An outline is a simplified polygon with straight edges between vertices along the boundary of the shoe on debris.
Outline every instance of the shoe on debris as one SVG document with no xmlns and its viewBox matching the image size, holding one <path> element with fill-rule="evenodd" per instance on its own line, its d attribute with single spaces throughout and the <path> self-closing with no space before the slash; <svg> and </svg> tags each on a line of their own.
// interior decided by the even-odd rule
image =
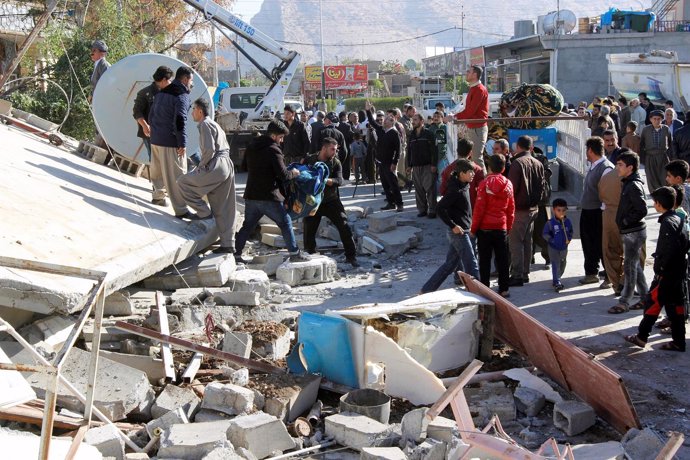
<svg viewBox="0 0 690 460">
<path fill-rule="evenodd" d="M 347 259 L 346 257 L 346 262 L 350 264 L 353 268 L 357 268 L 361 266 L 359 262 L 357 261 L 356 257 L 348 257 Z"/>
<path fill-rule="evenodd" d="M 178 219 L 198 220 L 196 217 L 196 215 L 188 211 L 187 211 L 183 214 L 174 216 Z"/>
<path fill-rule="evenodd" d="M 385 206 L 380 208 L 383 211 L 396 209 L 396 205 L 390 203 Z"/>
<path fill-rule="evenodd" d="M 152 199 L 151 202 L 154 205 L 159 206 L 166 207 L 168 206 L 168 202 L 167 199 L 163 198 L 164 199 Z"/>
<path fill-rule="evenodd" d="M 588 284 L 592 284 L 599 283 L 600 279 L 599 279 L 598 275 L 586 275 L 586 276 L 578 280 L 578 283 L 583 285 Z"/>
<path fill-rule="evenodd" d="M 308 254 L 302 251 L 297 251 L 296 253 L 290 254 L 289 258 L 291 262 L 303 262 L 312 260 L 312 257 Z"/>
<path fill-rule="evenodd" d="M 235 263 L 238 264 L 242 264 L 247 265 L 248 263 L 244 258 L 243 260 L 241 253 L 235 253 L 234 255 Z"/>
</svg>

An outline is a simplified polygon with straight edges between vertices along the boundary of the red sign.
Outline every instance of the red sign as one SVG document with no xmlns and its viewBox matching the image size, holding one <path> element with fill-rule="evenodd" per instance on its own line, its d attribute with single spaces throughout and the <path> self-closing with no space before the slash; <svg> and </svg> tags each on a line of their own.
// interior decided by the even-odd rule
<svg viewBox="0 0 690 460">
<path fill-rule="evenodd" d="M 480 66 L 485 66 L 485 62 L 484 47 L 474 48 L 469 50 L 470 54 L 470 65 L 473 66 L 475 65 Z"/>
<path fill-rule="evenodd" d="M 351 65 L 325 66 L 324 72 L 326 87 L 328 89 L 366 89 L 368 82 L 368 74 L 366 65 Z M 306 88 L 321 89 L 321 74 L 322 70 L 320 66 L 305 66 L 305 84 Z"/>
</svg>

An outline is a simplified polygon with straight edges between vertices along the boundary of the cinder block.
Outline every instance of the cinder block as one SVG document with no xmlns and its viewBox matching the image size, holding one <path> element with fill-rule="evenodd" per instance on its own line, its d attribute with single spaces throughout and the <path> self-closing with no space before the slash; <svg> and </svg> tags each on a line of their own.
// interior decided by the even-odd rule
<svg viewBox="0 0 690 460">
<path fill-rule="evenodd" d="M 276 273 L 276 279 L 285 283 L 291 286 L 313 284 L 328 282 L 333 281 L 337 272 L 337 263 L 331 258 L 324 256 L 315 256 L 311 260 L 300 262 L 292 262 L 288 260 L 279 266 Z"/>
<path fill-rule="evenodd" d="M 517 387 L 514 393 L 514 397 L 517 410 L 531 417 L 536 416 L 541 411 L 545 404 L 545 398 L 542 393 L 533 389 L 525 387 Z"/>
<path fill-rule="evenodd" d="M 554 405 L 553 420 L 555 426 L 563 431 L 569 436 L 573 436 L 583 432 L 596 423 L 596 416 L 594 410 L 587 404 L 576 401 L 562 401 Z"/>
<path fill-rule="evenodd" d="M 397 447 L 365 447 L 361 449 L 360 460 L 407 460 L 407 457 L 401 449 Z"/>
<path fill-rule="evenodd" d="M 227 440 L 226 431 L 231 421 L 227 421 L 222 421 L 173 425 L 169 429 L 164 431 L 160 441 L 160 446 L 158 452 L 158 458 L 172 458 L 190 460 L 200 460 L 206 455 L 218 447 L 233 447 Z"/>
<path fill-rule="evenodd" d="M 252 412 L 254 400 L 254 392 L 249 389 L 235 385 L 214 382 L 206 386 L 201 408 L 210 409 L 222 412 L 231 415 L 246 414 Z"/>
<path fill-rule="evenodd" d="M 235 331 L 226 331 L 224 338 L 222 351 L 246 358 L 250 358 L 252 347 L 252 337 L 250 333 Z"/>
<path fill-rule="evenodd" d="M 93 146 L 93 154 L 90 158 L 90 160 L 98 164 L 105 164 L 106 160 L 108 156 L 108 151 L 105 149 L 98 147 Z"/>
<path fill-rule="evenodd" d="M 360 450 L 365 447 L 377 447 L 382 440 L 386 438 L 389 430 L 389 427 L 363 415 L 354 413 L 345 412 L 329 416 L 325 418 L 325 431 L 327 437 L 333 437 L 339 444 L 356 450 Z"/>
<path fill-rule="evenodd" d="M 172 425 L 189 423 L 189 420 L 183 408 L 179 407 L 168 412 L 156 419 L 151 421 L 145 425 L 148 435 L 152 439 L 157 428 L 162 430 L 169 429 Z"/>
<path fill-rule="evenodd" d="M 256 306 L 260 305 L 260 292 L 236 291 L 230 291 L 227 287 L 225 291 L 220 292 L 216 289 L 209 290 L 209 292 L 213 293 L 214 300 L 218 305 L 237 306 Z"/>
<path fill-rule="evenodd" d="M 120 437 L 117 429 L 112 425 L 104 425 L 99 427 L 89 429 L 84 438 L 84 442 L 97 448 L 103 455 L 103 457 L 112 457 L 118 460 L 124 460 L 124 440 Z"/>
<path fill-rule="evenodd" d="M 160 418 L 168 412 L 175 410 L 177 408 L 183 408 L 188 419 L 192 419 L 197 410 L 199 409 L 201 401 L 191 388 L 182 388 L 172 384 L 168 384 L 156 399 L 155 403 L 151 409 L 151 413 L 154 418 Z"/>
<path fill-rule="evenodd" d="M 387 232 L 396 228 L 397 226 L 396 215 L 392 212 L 378 212 L 380 213 L 375 213 L 367 217 L 368 227 L 369 231 L 373 233 L 382 233 Z"/>
<path fill-rule="evenodd" d="M 427 428 L 430 420 L 426 416 L 428 409 L 426 408 L 419 408 L 408 412 L 403 416 L 401 426 L 403 440 L 405 441 L 409 440 L 418 443 L 423 439 L 427 437 Z"/>
<path fill-rule="evenodd" d="M 282 235 L 278 234 L 266 233 L 261 233 L 261 242 L 269 246 L 279 248 L 285 248 L 286 246 L 285 242 Z"/>
<path fill-rule="evenodd" d="M 259 293 L 260 298 L 265 299 L 269 299 L 269 294 L 270 284 L 268 276 L 265 272 L 258 270 L 245 269 L 243 270 L 236 271 L 230 275 L 226 285 L 234 291 L 243 292 L 254 292 Z"/>
<path fill-rule="evenodd" d="M 234 446 L 244 448 L 250 451 L 259 459 L 265 458 L 277 451 L 281 452 L 295 447 L 294 441 L 289 435 L 285 426 L 281 421 L 274 417 L 262 412 L 258 412 L 254 414 L 238 417 L 232 420 L 227 431 L 227 437 Z"/>
</svg>

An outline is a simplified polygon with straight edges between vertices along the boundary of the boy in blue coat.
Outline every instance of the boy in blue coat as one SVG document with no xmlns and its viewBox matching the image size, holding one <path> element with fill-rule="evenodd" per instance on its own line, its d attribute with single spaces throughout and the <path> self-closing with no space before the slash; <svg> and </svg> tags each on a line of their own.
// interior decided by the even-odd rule
<svg viewBox="0 0 690 460">
<path fill-rule="evenodd" d="M 552 202 L 553 216 L 545 225 L 543 231 L 543 237 L 547 241 L 552 270 L 553 286 L 556 292 L 560 291 L 565 288 L 560 279 L 565 270 L 568 246 L 573 237 L 573 229 L 571 221 L 566 216 L 568 205 L 564 199 L 558 198 Z"/>
</svg>

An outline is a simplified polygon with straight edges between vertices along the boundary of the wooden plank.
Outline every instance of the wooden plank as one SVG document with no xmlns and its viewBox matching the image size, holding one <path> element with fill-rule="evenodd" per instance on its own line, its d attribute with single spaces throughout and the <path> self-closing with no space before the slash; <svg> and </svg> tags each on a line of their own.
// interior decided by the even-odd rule
<svg viewBox="0 0 690 460">
<path fill-rule="evenodd" d="M 174 366 L 174 362 L 172 354 L 170 343 L 161 342 L 161 354 L 163 362 L 165 375 L 166 375 L 166 382 L 176 382 L 176 374 Z M 160 291 L 156 291 L 155 299 L 158 312 L 160 332 L 165 335 L 169 335 L 169 326 L 168 322 L 167 311 L 162 293 Z"/>
<path fill-rule="evenodd" d="M 88 431 L 89 427 L 88 425 L 84 424 L 77 431 L 73 439 L 69 450 L 66 455 L 65 460 L 72 460 L 76 454 L 84 438 L 87 431 Z"/>
<path fill-rule="evenodd" d="M 429 410 L 427 414 L 428 418 L 432 419 L 439 415 L 448 404 L 455 400 L 457 392 L 462 392 L 462 389 L 476 373 L 481 367 L 483 363 L 480 361 L 475 359 L 470 363 L 450 386 Z"/>
<path fill-rule="evenodd" d="M 168 343 L 182 349 L 200 353 L 243 366 L 256 371 L 267 373 L 283 374 L 288 373 L 286 369 L 277 367 L 270 364 L 246 358 L 194 343 L 186 340 L 160 333 L 156 331 L 127 323 L 121 321 L 117 321 L 114 326 L 117 328 L 128 331 L 137 335 L 162 342 Z"/>
<path fill-rule="evenodd" d="M 640 428 L 640 422 L 625 386 L 620 376 L 599 362 L 593 360 L 584 352 L 517 307 L 465 273 L 459 273 L 468 291 L 483 296 L 496 304 L 495 317 L 496 336 L 525 356 L 537 367 L 565 388 L 570 388 L 573 393 L 592 406 L 599 416 L 623 434 L 630 428 Z"/>
</svg>

